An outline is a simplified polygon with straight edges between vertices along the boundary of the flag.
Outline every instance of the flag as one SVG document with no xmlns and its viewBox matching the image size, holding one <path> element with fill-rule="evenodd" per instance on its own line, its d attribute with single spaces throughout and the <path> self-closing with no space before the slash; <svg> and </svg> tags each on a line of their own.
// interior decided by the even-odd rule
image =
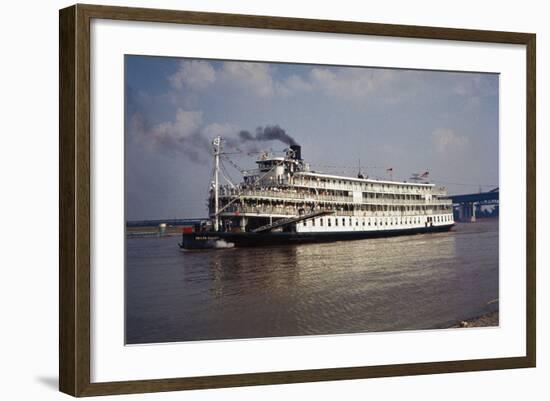
<svg viewBox="0 0 550 401">
<path fill-rule="evenodd" d="M 393 172 L 393 168 L 391 167 L 392 168 L 388 168 L 387 167 L 386 172 Z"/>
</svg>

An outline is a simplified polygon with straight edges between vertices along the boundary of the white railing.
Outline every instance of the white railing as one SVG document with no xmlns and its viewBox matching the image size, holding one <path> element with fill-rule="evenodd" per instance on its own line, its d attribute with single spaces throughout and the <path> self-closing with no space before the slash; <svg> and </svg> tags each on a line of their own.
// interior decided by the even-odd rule
<svg viewBox="0 0 550 401">
<path fill-rule="evenodd" d="M 229 189 L 231 190 L 221 191 L 220 198 L 225 198 L 242 197 L 263 199 L 270 200 L 291 200 L 307 202 L 331 202 L 353 204 L 357 204 L 352 196 L 342 196 L 305 193 L 297 191 L 293 192 L 268 190 L 240 190 Z M 443 199 L 434 199 L 430 200 L 418 199 L 389 199 L 373 197 L 363 197 L 360 204 L 385 205 L 441 205 L 452 204 L 451 200 Z"/>
<path fill-rule="evenodd" d="M 325 189 L 356 191 L 391 194 L 429 194 L 445 196 L 447 192 L 445 187 L 417 186 L 412 183 L 387 184 L 382 183 L 354 184 L 345 183 L 345 184 L 332 183 L 309 180 L 294 179 L 291 184 L 291 185 L 303 187 Z"/>
<path fill-rule="evenodd" d="M 408 211 L 404 212 L 394 211 L 346 211 L 324 208 L 323 210 L 332 212 L 337 216 L 362 217 L 401 217 L 412 216 L 435 215 L 449 214 L 452 211 L 435 211 L 431 210 L 425 211 Z M 239 206 L 231 206 L 224 210 L 221 214 L 256 215 L 291 216 L 299 216 L 298 209 L 292 208 L 266 207 Z M 322 210 L 316 208 L 314 211 Z"/>
</svg>

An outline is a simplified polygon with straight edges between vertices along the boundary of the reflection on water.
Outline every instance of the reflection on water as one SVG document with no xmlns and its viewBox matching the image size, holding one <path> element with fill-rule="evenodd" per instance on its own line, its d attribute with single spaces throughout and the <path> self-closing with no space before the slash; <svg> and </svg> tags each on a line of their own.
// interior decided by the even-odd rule
<svg viewBox="0 0 550 401">
<path fill-rule="evenodd" d="M 438 328 L 498 309 L 498 296 L 498 220 L 487 220 L 472 224 L 459 224 L 452 232 L 444 233 L 316 244 L 181 252 L 177 248 L 178 237 L 146 239 L 127 239 L 126 299 L 127 303 L 127 343 L 145 343 L 194 340 L 248 338 Z"/>
</svg>

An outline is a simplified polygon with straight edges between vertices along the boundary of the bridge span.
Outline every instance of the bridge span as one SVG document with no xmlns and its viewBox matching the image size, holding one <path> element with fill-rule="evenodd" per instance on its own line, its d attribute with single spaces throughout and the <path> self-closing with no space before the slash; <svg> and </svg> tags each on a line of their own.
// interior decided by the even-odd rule
<svg viewBox="0 0 550 401">
<path fill-rule="evenodd" d="M 467 221 L 474 222 L 476 219 L 476 215 L 479 216 L 482 210 L 482 206 L 487 206 L 494 205 L 498 207 L 499 201 L 499 188 L 497 187 L 487 192 L 453 195 L 448 195 L 445 199 L 451 199 L 453 203 L 453 209 L 455 220 L 460 221 Z"/>
</svg>

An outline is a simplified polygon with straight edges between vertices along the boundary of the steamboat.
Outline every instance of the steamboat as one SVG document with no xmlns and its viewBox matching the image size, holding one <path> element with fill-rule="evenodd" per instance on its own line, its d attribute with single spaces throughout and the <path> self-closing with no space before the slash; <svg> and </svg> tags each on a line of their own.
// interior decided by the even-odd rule
<svg viewBox="0 0 550 401">
<path fill-rule="evenodd" d="M 224 154 L 222 150 L 222 137 L 217 137 L 213 140 L 214 172 L 208 200 L 209 220 L 205 223 L 182 228 L 182 242 L 178 245 L 183 249 L 197 249 L 272 245 L 350 240 L 438 232 L 450 230 L 454 224 L 451 199 L 445 199 L 446 189 L 418 179 L 408 182 L 373 179 L 363 176 L 360 171 L 355 178 L 313 171 L 303 159 L 300 145 L 291 145 L 282 156 L 276 156 L 268 152 L 263 153 L 256 162 L 257 169 L 243 172 L 243 181 L 236 185 L 230 182 L 220 185 L 220 156 Z"/>
</svg>

